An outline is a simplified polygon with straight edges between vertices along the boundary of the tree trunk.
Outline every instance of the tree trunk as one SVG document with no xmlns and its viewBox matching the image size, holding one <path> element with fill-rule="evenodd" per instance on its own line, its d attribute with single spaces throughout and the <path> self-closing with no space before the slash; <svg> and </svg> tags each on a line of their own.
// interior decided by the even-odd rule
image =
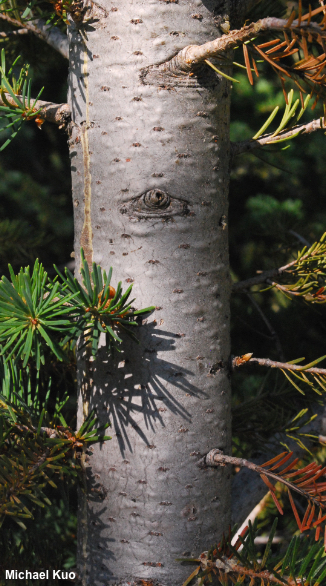
<svg viewBox="0 0 326 586">
<path fill-rule="evenodd" d="M 83 34 L 70 25 L 70 103 L 74 119 L 70 141 L 75 219 L 75 247 L 77 261 L 81 245 L 89 263 L 93 260 L 107 270 L 113 266 L 113 287 L 120 279 L 126 288 L 131 281 L 137 308 L 156 305 L 156 311 L 136 332 L 141 344 L 126 340 L 122 354 L 108 358 L 103 346 L 96 360 L 79 360 L 79 424 L 89 409 L 95 409 L 102 423 L 110 418 L 112 440 L 96 448 L 87 465 L 88 498 L 80 501 L 79 566 L 83 585 L 125 584 L 181 585 L 194 568 L 175 559 L 198 555 L 218 540 L 230 523 L 230 474 L 227 468 L 200 470 L 195 462 L 212 448 L 219 448 L 230 454 L 231 443 L 229 358 L 229 300 L 230 286 L 227 231 L 227 203 L 229 172 L 229 82 L 205 65 L 193 75 L 161 74 L 154 66 L 170 59 L 183 47 L 216 38 L 220 34 L 214 19 L 217 0 L 107 0 L 104 11 L 98 4 Z"/>
</svg>

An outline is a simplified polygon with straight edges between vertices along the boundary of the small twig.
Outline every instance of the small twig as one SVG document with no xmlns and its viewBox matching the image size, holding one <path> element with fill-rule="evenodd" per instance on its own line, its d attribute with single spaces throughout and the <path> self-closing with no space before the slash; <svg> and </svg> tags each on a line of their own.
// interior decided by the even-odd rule
<svg viewBox="0 0 326 586">
<path fill-rule="evenodd" d="M 232 285 L 232 292 L 242 291 L 243 290 L 248 289 L 253 286 L 259 284 L 266 282 L 271 285 L 281 287 L 277 284 L 269 280 L 276 276 L 281 275 L 285 272 L 290 272 L 289 270 L 298 262 L 298 258 L 285 265 L 276 269 L 272 269 L 268 271 L 262 272 L 258 275 L 254 277 L 250 278 L 246 280 L 237 282 Z M 309 250 L 300 258 L 300 262 L 306 259 L 310 256 Z"/>
<path fill-rule="evenodd" d="M 277 351 L 279 355 L 281 361 L 284 361 L 285 359 L 282 346 L 279 338 L 277 334 L 272 325 L 252 295 L 247 291 L 246 290 L 246 294 L 249 299 L 261 317 L 268 329 L 271 335 L 271 336 L 275 343 Z"/>
<path fill-rule="evenodd" d="M 15 19 L 4 13 L 0 13 L 0 18 L 6 21 L 13 26 L 18 26 L 20 30 L 22 27 L 44 41 L 67 59 L 69 58 L 69 50 L 68 39 L 66 35 L 60 31 L 59 27 L 54 27 L 45 23 L 43 19 L 33 19 L 33 22 L 25 22 Z"/>
<path fill-rule="evenodd" d="M 308 373 L 313 374 L 317 374 L 326 376 L 326 369 L 314 367 L 308 368 L 296 364 L 292 364 L 284 362 L 274 361 L 268 358 L 257 358 L 253 357 L 247 358 L 237 357 L 233 357 L 232 362 L 232 368 L 236 368 L 245 364 L 255 363 L 262 366 L 284 370 Z M 244 355 L 244 357 L 249 356 L 249 355 Z"/>
<path fill-rule="evenodd" d="M 311 243 L 310 243 L 302 236 L 298 233 L 291 229 L 287 231 L 289 232 L 288 233 L 296 237 L 298 240 L 300 242 L 309 248 L 311 247 Z"/>
<path fill-rule="evenodd" d="M 290 138 L 294 135 L 300 132 L 302 134 L 309 134 L 318 130 L 326 128 L 321 119 L 316 119 L 306 124 L 297 125 L 288 130 L 281 131 L 276 137 L 271 133 L 263 136 L 256 140 L 251 139 L 249 140 L 232 143 L 231 148 L 232 156 L 236 156 L 245 152 L 249 152 L 255 149 L 263 147 L 266 145 L 275 144 L 282 141 L 287 138 Z"/>
<path fill-rule="evenodd" d="M 233 317 L 237 320 L 235 321 L 239 321 L 243 324 L 249 329 L 256 334 L 265 338 L 266 339 L 271 340 L 272 338 L 271 336 L 263 332 L 262 332 L 256 328 L 255 328 L 249 323 L 240 316 L 240 315 L 237 314 Z"/>
<path fill-rule="evenodd" d="M 281 291 L 287 295 L 298 297 L 301 297 L 306 298 L 304 297 L 306 296 L 299 292 L 288 289 L 287 287 L 279 284 L 275 282 L 270 280 L 271 279 L 266 279 L 266 283 L 273 287 L 274 287 L 280 291 Z"/>
<path fill-rule="evenodd" d="M 16 30 L 5 32 L 0 32 L 0 37 L 3 38 L 9 38 L 13 36 L 21 35 L 26 34 L 30 34 L 31 32 L 31 31 L 25 28 L 24 28 Z"/>
</svg>

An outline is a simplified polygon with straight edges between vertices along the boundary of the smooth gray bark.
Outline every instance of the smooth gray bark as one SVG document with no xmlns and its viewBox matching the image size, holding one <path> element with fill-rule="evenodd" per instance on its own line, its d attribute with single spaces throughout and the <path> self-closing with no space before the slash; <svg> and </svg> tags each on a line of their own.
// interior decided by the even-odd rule
<svg viewBox="0 0 326 586">
<path fill-rule="evenodd" d="M 120 279 L 125 287 L 133 281 L 137 308 L 154 305 L 157 309 L 137 331 L 141 344 L 125 341 L 124 353 L 109 359 L 103 347 L 94 363 L 86 357 L 79 362 L 79 424 L 90 409 L 94 407 L 102 422 L 110 419 L 112 440 L 95 449 L 87 467 L 88 499 L 80 499 L 79 566 L 83 585 L 126 584 L 181 585 L 194 568 L 175 560 L 181 556 L 196 556 L 218 540 L 230 524 L 230 471 L 226 468 L 199 470 L 195 461 L 215 446 L 230 454 L 231 438 L 229 359 L 229 304 L 230 286 L 227 231 L 229 164 L 229 83 L 205 65 L 194 74 L 163 78 L 153 76 L 151 67 L 166 61 L 187 45 L 204 43 L 220 34 L 215 21 L 215 0 L 181 0 L 177 3 L 160 0 L 107 0 L 86 29 L 87 39 L 73 26 L 69 27 L 70 47 L 69 99 L 73 120 L 70 142 L 75 220 L 75 248 L 78 267 L 80 245 L 84 247 L 86 259 L 114 269 L 112 286 Z"/>
</svg>

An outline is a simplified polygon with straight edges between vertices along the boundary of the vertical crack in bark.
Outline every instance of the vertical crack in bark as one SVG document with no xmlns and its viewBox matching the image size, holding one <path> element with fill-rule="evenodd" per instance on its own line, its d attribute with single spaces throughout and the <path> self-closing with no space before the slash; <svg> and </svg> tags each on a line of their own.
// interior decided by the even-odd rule
<svg viewBox="0 0 326 586">
<path fill-rule="evenodd" d="M 84 446 L 80 461 L 82 469 L 83 479 L 83 490 L 80 497 L 81 506 L 80 521 L 82 541 L 81 546 L 82 570 L 82 586 L 87 586 L 87 561 L 88 531 L 88 513 L 87 490 L 86 450 Z M 90 412 L 89 408 L 91 392 L 93 381 L 91 377 L 91 368 L 90 364 L 93 360 L 89 346 L 87 346 L 85 351 L 84 364 L 82 375 L 82 382 L 81 387 L 83 410 L 83 421 L 87 418 Z M 85 223 L 87 219 L 87 217 L 85 213 Z M 89 241 L 92 245 L 92 240 Z M 90 220 L 90 213 L 89 215 L 89 222 Z"/>
<path fill-rule="evenodd" d="M 91 221 L 91 168 L 89 138 L 88 133 L 91 126 L 89 108 L 89 66 L 88 47 L 77 31 L 73 31 L 71 26 L 69 37 L 72 46 L 71 55 L 71 69 L 72 73 L 70 84 L 75 78 L 80 94 L 75 100 L 74 92 L 71 93 L 72 117 L 74 122 L 80 131 L 77 135 L 82 149 L 82 160 L 79 160 L 81 179 L 78 179 L 78 187 L 81 192 L 79 196 L 83 197 L 84 205 L 81 218 L 82 228 L 76 236 L 76 240 L 84 250 L 84 255 L 89 267 L 91 268 L 93 259 L 93 235 Z M 87 586 L 89 581 L 88 568 L 90 561 L 90 545 L 91 539 L 88 496 L 88 459 L 86 446 L 81 455 L 80 462 L 82 470 L 82 486 L 79 491 L 78 498 L 78 554 L 81 586 Z M 84 350 L 77 352 L 78 368 L 77 367 L 79 392 L 78 403 L 81 407 L 78 415 L 78 425 L 81 426 L 90 413 L 90 399 L 93 385 L 91 365 L 92 361 L 91 350 L 88 345 Z M 81 344 L 79 340 L 78 351 Z"/>
<path fill-rule="evenodd" d="M 88 531 L 88 514 L 87 493 L 86 458 L 86 450 L 84 446 L 80 462 L 81 464 L 83 479 L 83 492 L 81 489 L 80 493 L 81 511 L 80 515 L 81 537 L 82 542 L 81 545 L 82 569 L 82 586 L 87 586 L 87 553 Z"/>
<path fill-rule="evenodd" d="M 84 250 L 84 255 L 90 268 L 93 260 L 92 227 L 91 226 L 91 184 L 90 161 L 88 137 L 89 121 L 89 100 L 87 62 L 87 48 L 85 44 L 84 49 L 83 78 L 84 82 L 86 106 L 86 122 L 81 124 L 81 138 L 83 154 L 84 186 L 84 222 L 81 234 L 80 245 Z"/>
</svg>

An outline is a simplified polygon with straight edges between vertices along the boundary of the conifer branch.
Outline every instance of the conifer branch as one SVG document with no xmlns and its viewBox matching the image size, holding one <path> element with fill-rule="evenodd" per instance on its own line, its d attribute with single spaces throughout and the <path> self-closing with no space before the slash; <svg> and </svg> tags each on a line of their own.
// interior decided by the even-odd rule
<svg viewBox="0 0 326 586">
<path fill-rule="evenodd" d="M 232 525 L 236 524 L 241 525 L 256 506 L 267 494 L 267 488 L 253 473 L 250 469 L 243 467 L 234 477 L 232 483 Z M 294 458 L 302 458 L 302 446 L 293 439 L 288 440 L 282 433 L 276 432 L 261 449 L 265 451 L 251 461 L 260 466 L 268 459 L 273 457 L 281 441 L 286 441 L 293 453 Z M 322 438 L 325 431 L 325 409 L 316 403 L 311 410 L 318 416 L 309 420 L 301 430 L 300 434 L 305 436 L 308 441 L 308 449 L 311 445 L 311 440 L 313 436 L 317 436 L 319 441 L 323 442 Z"/>
<path fill-rule="evenodd" d="M 252 40 L 261 34 L 271 32 L 280 32 L 296 30 L 297 34 L 308 35 L 313 39 L 318 39 L 319 42 L 323 43 L 323 39 L 326 38 L 326 32 L 323 27 L 315 23 L 295 20 L 289 25 L 289 21 L 272 17 L 268 17 L 245 26 L 238 30 L 232 30 L 227 34 L 201 45 L 190 45 L 184 48 L 174 57 L 168 62 L 164 64 L 171 70 L 187 73 L 192 71 L 195 67 L 209 59 L 223 56 L 226 52 Z"/>
<path fill-rule="evenodd" d="M 285 265 L 279 268 L 263 272 L 256 276 L 246 280 L 234 283 L 232 288 L 233 292 L 249 289 L 251 287 L 265 282 L 272 287 L 276 288 L 287 296 L 303 297 L 305 301 L 316 303 L 324 303 L 326 300 L 324 283 L 326 274 L 326 244 L 324 241 L 326 236 L 326 232 L 319 240 L 309 247 L 305 246 L 302 250 L 298 252 L 296 259 Z M 293 278 L 297 278 L 296 283 L 284 284 L 279 284 L 272 278 L 286 274 Z"/>
<path fill-rule="evenodd" d="M 299 460 L 297 457 L 289 463 L 293 455 L 293 452 L 283 452 L 262 465 L 258 465 L 245 459 L 226 455 L 220 449 L 213 449 L 203 458 L 196 463 L 200 467 L 209 467 L 224 466 L 228 464 L 234 465 L 240 467 L 245 467 L 259 474 L 261 478 L 268 488 L 279 513 L 283 515 L 283 510 L 275 492 L 275 485 L 270 481 L 280 482 L 287 487 L 290 501 L 300 532 L 316 528 L 316 542 L 320 535 L 321 525 L 326 519 L 326 495 L 324 494 L 326 490 L 326 483 L 320 480 L 325 476 L 326 468 L 313 462 L 302 468 L 295 470 L 295 467 Z M 300 518 L 292 497 L 292 492 L 298 493 L 308 501 L 308 506 L 302 520 Z M 283 469 L 275 471 L 282 467 Z"/>
<path fill-rule="evenodd" d="M 38 115 L 38 117 L 45 121 L 55 124 L 59 126 L 59 128 L 64 128 L 70 120 L 71 113 L 69 104 L 58 104 L 46 101 L 38 100 L 35 105 L 34 108 L 35 111 L 41 109 Z M 12 106 L 17 108 L 17 104 L 10 94 L 4 92 L 5 101 L 2 96 L 0 92 L 0 106 L 7 106 L 6 102 Z M 20 95 L 15 95 L 21 102 L 23 106 L 23 101 Z"/>
<path fill-rule="evenodd" d="M 295 586 L 299 583 L 312 586 L 319 586 L 326 577 L 326 561 L 324 557 L 324 549 L 321 544 L 313 542 L 312 538 L 303 538 L 299 536 L 294 536 L 280 559 L 276 562 L 271 549 L 276 532 L 278 521 L 276 517 L 272 525 L 264 551 L 259 553 L 255 545 L 258 532 L 257 523 L 249 523 L 241 532 L 233 546 L 235 534 L 230 528 L 227 535 L 223 534 L 221 541 L 217 544 L 212 545 L 210 549 L 200 554 L 198 558 L 183 559 L 179 561 L 191 561 L 199 565 L 182 586 L 188 586 L 194 578 L 198 577 L 197 582 L 199 586 L 217 582 L 224 586 L 246 584 L 250 581 L 250 585 L 269 586 L 273 584 L 281 584 L 289 586 Z"/>
<path fill-rule="evenodd" d="M 305 358 L 300 358 L 288 363 L 275 361 L 268 358 L 258 358 L 252 357 L 252 353 L 248 353 L 244 355 L 232 358 L 232 369 L 249 363 L 255 363 L 268 368 L 276 368 L 282 371 L 286 378 L 294 387 L 298 391 L 304 395 L 305 393 L 299 385 L 301 383 L 320 395 L 326 392 L 326 369 L 316 367 L 315 365 L 325 359 L 326 356 L 322 356 L 307 365 L 299 365 L 298 363 L 303 361 Z M 292 429 L 298 429 L 296 427 Z"/>
<path fill-rule="evenodd" d="M 26 22 L 15 19 L 4 13 L 0 13 L 0 18 L 6 21 L 11 25 L 19 27 L 19 29 L 25 29 L 25 31 L 33 34 L 45 42 L 61 54 L 64 58 L 69 59 L 69 48 L 67 36 L 57 27 L 47 25 L 43 19 L 37 18 L 33 19 L 33 21 Z"/>
<path fill-rule="evenodd" d="M 295 288 L 288 285 L 283 285 L 276 282 L 269 280 L 271 279 L 266 279 L 266 283 L 272 287 L 283 293 L 289 297 L 301 297 L 306 301 L 319 302 L 323 303 L 326 301 L 326 297 L 324 293 L 325 289 L 324 285 L 315 293 L 311 294 L 310 290 L 305 292 L 301 286 L 299 286 L 296 291 Z"/>
<path fill-rule="evenodd" d="M 43 416 L 47 417 L 45 405 L 38 419 L 38 426 L 34 425 L 35 416 L 0 395 L 0 527 L 6 517 L 10 515 L 19 525 L 24 526 L 19 518 L 32 518 L 32 513 L 23 502 L 25 498 L 34 506 L 38 505 L 51 504 L 42 490 L 49 484 L 56 488 L 55 478 L 82 477 L 81 453 L 89 443 L 94 443 L 107 440 L 111 438 L 102 434 L 109 424 L 92 429 L 98 422 L 93 412 L 89 414 L 81 428 L 76 432 L 72 431 L 67 425 L 55 426 L 55 428 L 41 426 Z M 57 413 L 64 424 L 63 416 Z"/>
<path fill-rule="evenodd" d="M 243 281 L 240 281 L 233 283 L 232 288 L 233 293 L 246 290 L 254 286 L 267 282 L 267 280 L 277 276 L 281 275 L 289 269 L 296 264 L 297 260 L 296 258 L 295 260 L 279 268 L 273 269 L 266 271 L 261 271 L 257 276 L 247 279 Z"/>
<path fill-rule="evenodd" d="M 59 434 L 58 430 L 54 429 L 55 428 L 41 426 L 40 429 L 40 434 L 49 438 L 56 438 L 60 437 Z M 16 426 L 17 430 L 21 431 L 22 432 L 27 433 L 31 431 L 34 433 L 38 432 L 37 431 L 35 427 L 31 425 L 29 426 L 21 424 L 17 424 Z"/>
<path fill-rule="evenodd" d="M 205 64 L 214 69 L 219 74 L 232 81 L 237 81 L 222 71 L 223 65 L 228 67 L 232 66 L 232 62 L 229 58 L 229 51 L 242 45 L 244 56 L 245 64 L 249 81 L 253 84 L 252 70 L 258 78 L 259 76 L 255 58 L 266 60 L 281 80 L 285 99 L 288 109 L 286 113 L 292 117 L 292 111 L 289 106 L 289 96 L 285 90 L 285 78 L 292 79 L 299 88 L 302 106 L 305 110 L 303 94 L 308 94 L 308 98 L 315 94 L 316 98 L 312 107 L 313 110 L 320 97 L 325 103 L 326 97 L 325 85 L 326 76 L 324 72 L 326 65 L 326 16 L 323 12 L 323 6 L 302 15 L 302 7 L 299 1 L 299 12 L 297 20 L 294 11 L 288 20 L 271 17 L 265 18 L 245 26 L 238 30 L 234 30 L 202 45 L 190 45 L 185 47 L 167 62 L 147 67 L 142 70 L 140 77 L 143 84 L 160 84 L 168 87 L 176 85 L 178 78 L 188 77 L 187 83 L 192 84 L 192 76 L 196 75 Z M 284 41 L 278 38 L 257 45 L 250 42 L 261 35 L 283 33 Z M 289 57 L 295 54 L 300 56 L 300 50 L 305 58 L 289 63 Z M 221 63 L 219 70 L 209 59 L 219 59 Z M 319 16 L 323 19 L 318 23 L 312 21 L 312 17 Z M 279 142 L 281 138 L 271 138 L 271 142 Z M 284 123 L 276 134 L 284 130 Z M 292 135 L 283 140 L 288 140 L 297 134 Z M 297 108 L 298 102 L 293 107 Z"/>
<path fill-rule="evenodd" d="M 252 151 L 252 150 L 263 147 L 267 145 L 276 144 L 292 138 L 300 134 L 308 134 L 326 128 L 323 119 L 315 119 L 306 124 L 296 125 L 289 130 L 285 130 L 279 133 L 276 138 L 272 133 L 263 136 L 256 140 L 253 139 L 232 143 L 231 148 L 233 157 L 243 153 Z"/>
</svg>

